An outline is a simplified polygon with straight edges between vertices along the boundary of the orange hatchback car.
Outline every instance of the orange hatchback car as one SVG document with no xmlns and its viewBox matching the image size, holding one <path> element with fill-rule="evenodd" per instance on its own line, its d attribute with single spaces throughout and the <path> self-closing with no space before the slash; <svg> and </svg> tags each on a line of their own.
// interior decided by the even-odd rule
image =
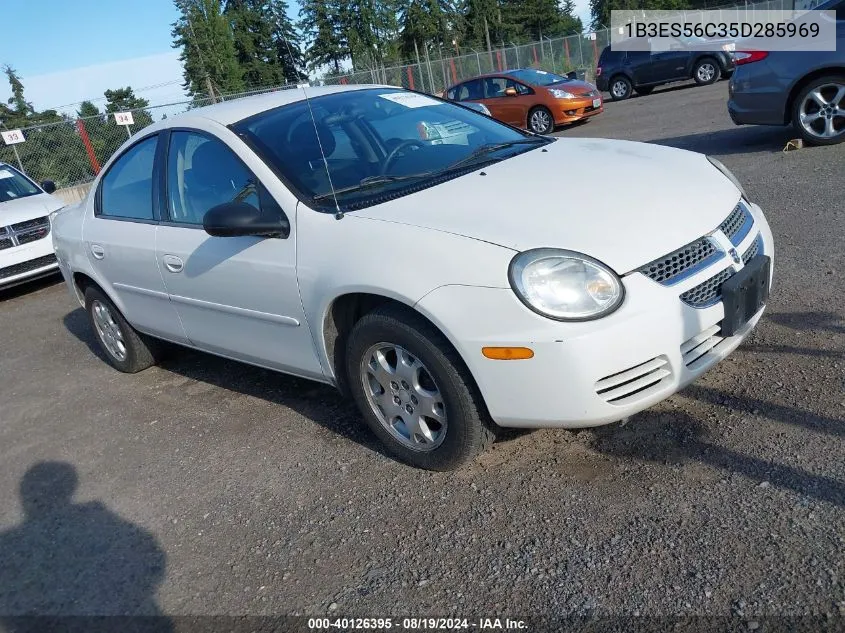
<svg viewBox="0 0 845 633">
<path fill-rule="evenodd" d="M 551 133 L 555 126 L 573 123 L 603 112 L 603 102 L 601 94 L 594 85 L 548 72 L 531 68 L 511 70 L 481 76 L 462 82 L 446 90 L 445 98 L 453 101 L 482 103 L 488 108 L 493 118 L 517 127 L 524 128 L 539 134 Z"/>
</svg>

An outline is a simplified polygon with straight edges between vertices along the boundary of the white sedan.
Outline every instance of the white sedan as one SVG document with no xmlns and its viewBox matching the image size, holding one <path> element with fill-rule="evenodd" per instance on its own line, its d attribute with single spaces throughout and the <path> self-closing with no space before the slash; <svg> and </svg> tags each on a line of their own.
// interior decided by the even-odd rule
<svg viewBox="0 0 845 633">
<path fill-rule="evenodd" d="M 56 189 L 51 181 L 42 182 L 47 191 L 10 165 L 0 162 L 0 290 L 48 275 L 57 273 L 58 267 L 51 240 L 46 239 L 50 232 L 50 214 L 64 205 L 63 201 L 49 194 Z"/>
<path fill-rule="evenodd" d="M 72 293 L 84 307 L 110 364 L 131 373 L 154 364 L 162 340 L 334 385 L 354 397 L 371 429 L 402 460 L 429 469 L 452 469 L 482 451 L 501 427 L 586 427 L 621 420 L 668 397 L 736 349 L 762 316 L 772 278 L 773 237 L 763 214 L 723 165 L 700 154 L 655 145 L 596 139 L 558 139 L 528 134 L 446 101 L 390 87 L 348 86 L 288 90 L 196 109 L 148 127 L 126 142 L 103 169 L 85 202 L 55 215 L 53 237 L 60 265 Z M 623 197 L 598 196 L 610 171 Z"/>
</svg>

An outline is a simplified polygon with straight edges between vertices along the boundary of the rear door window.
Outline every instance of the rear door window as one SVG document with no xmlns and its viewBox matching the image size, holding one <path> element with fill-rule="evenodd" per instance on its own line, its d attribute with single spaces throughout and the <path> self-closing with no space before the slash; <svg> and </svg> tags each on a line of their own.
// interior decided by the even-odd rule
<svg viewBox="0 0 845 633">
<path fill-rule="evenodd" d="M 113 163 L 101 181 L 98 211 L 99 216 L 143 220 L 153 220 L 153 173 L 158 136 L 155 135 L 136 144 L 129 149 Z"/>
</svg>

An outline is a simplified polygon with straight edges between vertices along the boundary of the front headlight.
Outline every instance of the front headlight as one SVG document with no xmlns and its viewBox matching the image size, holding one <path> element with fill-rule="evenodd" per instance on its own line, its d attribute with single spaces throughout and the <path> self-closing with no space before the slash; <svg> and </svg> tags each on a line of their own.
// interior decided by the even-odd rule
<svg viewBox="0 0 845 633">
<path fill-rule="evenodd" d="M 725 176 L 729 179 L 740 192 L 743 198 L 750 201 L 742 185 L 729 169 L 720 161 L 712 157 L 707 156 L 708 161 L 712 164 Z"/>
<path fill-rule="evenodd" d="M 606 315 L 618 308 L 624 298 L 624 289 L 618 276 L 602 263 L 585 255 L 561 249 L 539 248 L 520 253 L 512 259 L 509 269 L 509 278 L 512 288 L 523 303 L 535 312 L 552 319 L 564 321 L 580 321 L 596 319 Z"/>
<path fill-rule="evenodd" d="M 572 99 L 576 97 L 573 94 L 564 90 L 556 89 L 550 89 L 551 94 L 556 98 L 561 99 Z"/>
</svg>

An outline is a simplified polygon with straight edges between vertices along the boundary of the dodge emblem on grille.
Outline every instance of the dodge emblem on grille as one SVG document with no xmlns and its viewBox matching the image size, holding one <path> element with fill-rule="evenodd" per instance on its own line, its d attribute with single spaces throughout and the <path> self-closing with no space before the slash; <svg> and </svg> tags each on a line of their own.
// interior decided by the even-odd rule
<svg viewBox="0 0 845 633">
<path fill-rule="evenodd" d="M 741 259 L 738 253 L 735 248 L 730 248 L 728 252 L 732 259 L 735 264 L 740 264 L 742 260 Z"/>
</svg>

